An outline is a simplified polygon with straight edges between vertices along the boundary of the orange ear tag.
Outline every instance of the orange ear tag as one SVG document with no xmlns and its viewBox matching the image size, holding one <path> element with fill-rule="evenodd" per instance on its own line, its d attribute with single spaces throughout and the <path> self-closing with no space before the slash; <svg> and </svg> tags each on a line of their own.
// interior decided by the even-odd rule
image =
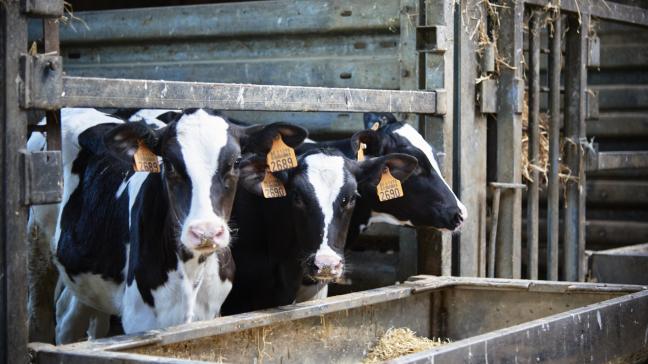
<svg viewBox="0 0 648 364">
<path fill-rule="evenodd" d="M 363 161 L 365 160 L 365 156 L 364 151 L 367 147 L 368 146 L 364 143 L 360 143 L 357 153 L 357 161 Z"/>
<path fill-rule="evenodd" d="M 286 191 L 284 186 L 281 181 L 276 178 L 269 170 L 266 170 L 265 176 L 262 182 L 262 189 L 264 198 L 271 198 L 286 197 Z"/>
<path fill-rule="evenodd" d="M 138 147 L 134 155 L 134 163 L 133 167 L 136 172 L 144 172 L 159 173 L 160 169 L 158 160 L 158 156 L 153 153 L 140 139 L 138 142 Z"/>
<path fill-rule="evenodd" d="M 385 167 L 385 168 L 382 174 L 381 179 L 377 187 L 377 192 L 380 202 L 385 201 L 402 197 L 404 194 L 400 181 L 391 175 L 389 168 Z"/>
<path fill-rule="evenodd" d="M 374 131 L 376 131 L 380 128 L 380 124 L 379 122 L 375 122 L 371 127 L 370 129 Z"/>
<path fill-rule="evenodd" d="M 298 166 L 297 159 L 295 154 L 294 149 L 284 143 L 281 137 L 281 135 L 277 135 L 274 140 L 271 148 L 267 155 L 267 163 L 270 169 L 270 171 L 275 172 L 293 168 Z"/>
</svg>

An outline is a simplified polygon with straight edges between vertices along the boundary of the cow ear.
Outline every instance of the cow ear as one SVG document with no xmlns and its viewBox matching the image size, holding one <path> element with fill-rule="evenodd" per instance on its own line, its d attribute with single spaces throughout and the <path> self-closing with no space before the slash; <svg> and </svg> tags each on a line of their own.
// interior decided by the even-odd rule
<svg viewBox="0 0 648 364">
<path fill-rule="evenodd" d="M 377 124 L 378 128 L 393 122 L 397 122 L 396 117 L 391 113 L 365 113 L 363 116 L 364 125 L 366 129 L 378 129 L 373 126 Z"/>
<path fill-rule="evenodd" d="M 159 155 L 159 137 L 164 132 L 165 128 L 154 130 L 143 121 L 139 122 L 133 122 L 121 124 L 107 132 L 104 136 L 104 143 L 108 151 L 115 157 L 128 163 L 133 163 L 133 157 L 139 145 L 140 141 L 154 153 Z"/>
<path fill-rule="evenodd" d="M 239 174 L 239 183 L 248 191 L 259 196 L 263 195 L 263 192 L 261 184 L 264 179 L 267 166 L 266 159 L 254 154 L 245 154 L 242 158 L 239 164 L 240 173 Z"/>
<path fill-rule="evenodd" d="M 166 124 L 168 124 L 174 121 L 177 121 L 183 114 L 182 112 L 174 111 L 167 111 L 167 112 L 160 114 L 155 118 L 159 120 Z"/>
<path fill-rule="evenodd" d="M 363 154 L 368 155 L 377 156 L 381 154 L 382 148 L 383 139 L 382 135 L 378 132 L 370 129 L 366 129 L 355 133 L 351 138 L 351 147 L 354 152 L 357 152 L 362 142 L 366 147 Z"/>
<path fill-rule="evenodd" d="M 358 162 L 358 167 L 355 171 L 356 178 L 359 184 L 368 184 L 374 186 L 379 183 L 382 173 L 385 167 L 389 168 L 390 172 L 394 177 L 402 182 L 406 180 L 411 175 L 418 165 L 418 161 L 415 157 L 405 154 L 394 153 L 389 155 L 374 158 L 370 158 L 362 162 Z"/>
<path fill-rule="evenodd" d="M 307 136 L 308 132 L 303 128 L 293 124 L 281 122 L 278 122 L 266 125 L 255 125 L 239 129 L 241 144 L 241 150 L 245 152 L 250 152 L 262 154 L 267 154 L 271 148 L 273 140 L 277 135 L 281 135 L 284 143 L 293 148 L 299 146 Z"/>
</svg>

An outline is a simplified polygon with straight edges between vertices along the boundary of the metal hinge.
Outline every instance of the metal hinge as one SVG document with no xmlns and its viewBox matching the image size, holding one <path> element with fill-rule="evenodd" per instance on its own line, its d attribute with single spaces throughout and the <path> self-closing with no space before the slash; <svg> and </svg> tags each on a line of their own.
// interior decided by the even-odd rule
<svg viewBox="0 0 648 364">
<path fill-rule="evenodd" d="M 21 9 L 23 13 L 33 16 L 46 17 L 59 17 L 64 15 L 64 0 L 21 0 Z"/>
<path fill-rule="evenodd" d="M 32 152 L 21 149 L 21 156 L 23 167 L 23 176 L 24 180 L 22 197 L 24 205 L 34 205 L 56 203 L 62 201 L 63 187 L 62 158 L 60 151 L 44 151 Z"/>
<path fill-rule="evenodd" d="M 50 110 L 61 109 L 61 99 L 63 87 L 62 82 L 62 57 L 55 54 L 40 54 L 34 55 L 22 54 L 20 58 L 20 75 L 21 79 L 20 96 L 20 103 L 21 107 L 27 109 L 32 108 Z"/>
</svg>

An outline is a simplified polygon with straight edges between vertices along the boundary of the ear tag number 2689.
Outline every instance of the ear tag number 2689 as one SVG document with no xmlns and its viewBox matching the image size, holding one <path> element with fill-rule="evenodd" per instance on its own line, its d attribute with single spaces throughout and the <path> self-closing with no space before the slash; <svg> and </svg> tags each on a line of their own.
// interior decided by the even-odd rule
<svg viewBox="0 0 648 364">
<path fill-rule="evenodd" d="M 272 146 L 270 150 L 267 155 L 267 163 L 271 172 L 275 172 L 293 168 L 297 166 L 297 161 L 294 149 L 284 143 L 281 137 L 281 135 L 277 135 L 273 141 Z"/>
<path fill-rule="evenodd" d="M 136 172 L 144 172 L 159 173 L 160 169 L 157 155 L 156 155 L 140 140 L 138 143 L 138 147 L 134 155 L 134 163 L 133 167 Z"/>
<path fill-rule="evenodd" d="M 389 168 L 386 167 L 383 172 L 379 183 L 377 186 L 377 193 L 380 202 L 385 201 L 402 197 L 404 194 L 400 181 L 391 175 Z"/>
</svg>

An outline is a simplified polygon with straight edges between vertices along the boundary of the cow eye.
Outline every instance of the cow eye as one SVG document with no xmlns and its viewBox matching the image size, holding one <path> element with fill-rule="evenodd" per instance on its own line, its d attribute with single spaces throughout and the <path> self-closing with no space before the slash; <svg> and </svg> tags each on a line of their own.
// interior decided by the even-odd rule
<svg viewBox="0 0 648 364">
<path fill-rule="evenodd" d="M 234 161 L 233 168 L 238 169 L 240 167 L 241 159 L 243 158 L 239 157 Z"/>
<path fill-rule="evenodd" d="M 168 162 L 164 164 L 165 173 L 167 177 L 171 178 L 175 178 L 179 177 L 179 175 L 176 169 L 173 165 L 172 163 Z"/>
<path fill-rule="evenodd" d="M 344 208 L 349 208 L 354 206 L 355 200 L 355 196 L 351 196 L 349 197 L 346 196 L 342 198 L 341 202 L 341 206 Z"/>
<path fill-rule="evenodd" d="M 293 202 L 296 206 L 301 207 L 306 206 L 302 197 L 299 193 L 295 193 L 293 196 Z"/>
</svg>

